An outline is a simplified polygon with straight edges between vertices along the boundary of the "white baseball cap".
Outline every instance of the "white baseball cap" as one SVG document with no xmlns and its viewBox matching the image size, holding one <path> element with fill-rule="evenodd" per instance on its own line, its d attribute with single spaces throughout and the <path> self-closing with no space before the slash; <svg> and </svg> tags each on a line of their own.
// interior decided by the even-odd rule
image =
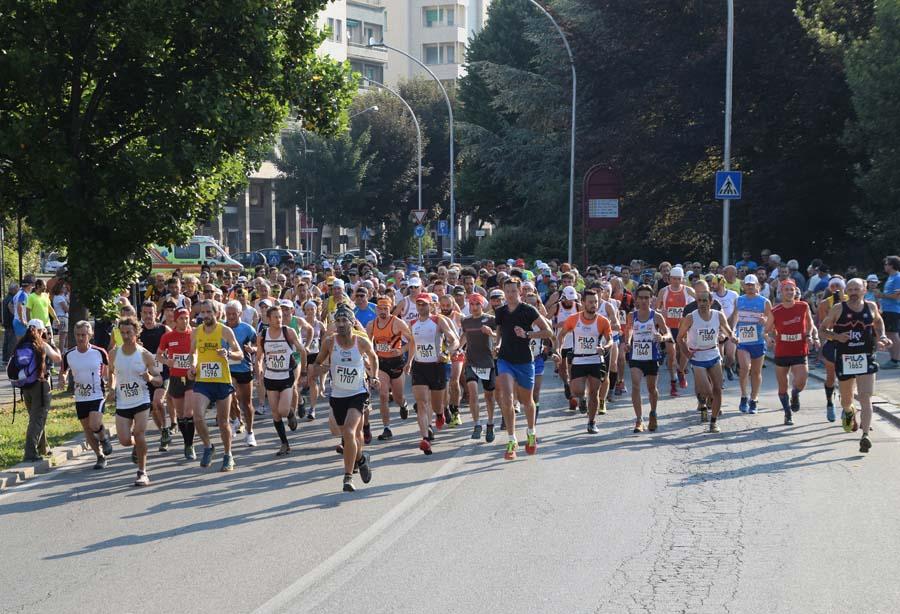
<svg viewBox="0 0 900 614">
<path fill-rule="evenodd" d="M 868 282 L 872 282 L 879 283 L 879 279 L 877 275 L 873 274 L 871 274 L 867 276 L 866 281 Z"/>
<path fill-rule="evenodd" d="M 676 266 L 671 269 L 669 273 L 669 277 L 684 278 L 684 271 L 682 267 Z"/>
<path fill-rule="evenodd" d="M 420 287 L 422 284 L 421 279 L 417 277 L 411 277 L 408 282 L 408 286 L 413 287 Z"/>
<path fill-rule="evenodd" d="M 579 298 L 577 292 L 572 286 L 568 286 L 563 289 L 562 294 L 563 298 L 570 301 L 575 301 Z"/>
<path fill-rule="evenodd" d="M 757 276 L 754 274 L 747 274 L 743 280 L 743 284 L 751 284 L 758 285 L 759 283 Z"/>
<path fill-rule="evenodd" d="M 333 287 L 341 288 L 342 290 L 345 286 L 345 282 L 342 279 L 338 278 L 336 278 L 333 283 Z"/>
<path fill-rule="evenodd" d="M 35 328 L 37 330 L 45 330 L 45 325 L 43 321 L 39 319 L 35 318 L 28 321 L 27 326 Z"/>
</svg>

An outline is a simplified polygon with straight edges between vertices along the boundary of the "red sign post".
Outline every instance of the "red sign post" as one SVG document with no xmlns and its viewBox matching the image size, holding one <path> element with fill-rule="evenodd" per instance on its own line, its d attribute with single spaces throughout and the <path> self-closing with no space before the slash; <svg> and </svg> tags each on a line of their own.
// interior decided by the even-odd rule
<svg viewBox="0 0 900 614">
<path fill-rule="evenodd" d="M 594 165 L 585 174 L 582 193 L 582 226 L 583 268 L 587 266 L 588 261 L 587 246 L 587 230 L 597 230 L 614 227 L 618 224 L 621 218 L 621 208 L 623 189 L 621 176 L 615 171 L 603 165 Z"/>
</svg>

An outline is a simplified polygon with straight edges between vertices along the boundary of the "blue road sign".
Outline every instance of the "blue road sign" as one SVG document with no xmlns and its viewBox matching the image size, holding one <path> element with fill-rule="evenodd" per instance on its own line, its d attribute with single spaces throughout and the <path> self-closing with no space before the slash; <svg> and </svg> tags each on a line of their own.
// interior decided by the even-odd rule
<svg viewBox="0 0 900 614">
<path fill-rule="evenodd" d="M 742 187 L 742 173 L 739 171 L 717 171 L 715 185 L 715 198 L 722 200 L 734 200 L 741 199 Z"/>
<path fill-rule="evenodd" d="M 437 236 L 449 236 L 450 232 L 449 221 L 447 220 L 437 220 Z"/>
<path fill-rule="evenodd" d="M 367 228 L 363 227 L 360 233 L 360 237 L 362 241 L 368 241 L 372 239 L 372 235 L 371 231 Z"/>
<path fill-rule="evenodd" d="M 422 225 L 416 225 L 414 229 L 414 234 L 415 238 L 422 239 L 425 235 L 425 227 Z"/>
</svg>

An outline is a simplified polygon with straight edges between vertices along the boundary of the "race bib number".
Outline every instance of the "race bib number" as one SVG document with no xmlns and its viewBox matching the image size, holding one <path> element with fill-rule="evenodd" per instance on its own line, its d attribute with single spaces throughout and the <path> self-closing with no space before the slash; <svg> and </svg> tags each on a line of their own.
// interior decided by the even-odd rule
<svg viewBox="0 0 900 614">
<path fill-rule="evenodd" d="M 192 355 L 188 354 L 174 354 L 173 357 L 173 364 L 174 368 L 181 369 L 190 369 L 193 365 Z"/>
<path fill-rule="evenodd" d="M 212 380 L 222 378 L 222 366 L 217 362 L 205 362 L 200 364 L 200 378 Z"/>
<path fill-rule="evenodd" d="M 376 346 L 376 351 L 379 352 L 386 353 L 391 351 L 392 349 L 389 343 L 377 343 Z"/>
<path fill-rule="evenodd" d="M 577 338 L 578 344 L 578 350 L 581 352 L 586 352 L 595 351 L 597 341 L 595 337 L 588 337 L 582 336 Z"/>
<path fill-rule="evenodd" d="M 759 342 L 757 326 L 752 324 L 748 325 L 738 325 L 738 339 L 740 343 L 750 344 Z"/>
<path fill-rule="evenodd" d="M 799 334 L 781 334 L 779 339 L 783 342 L 797 342 L 802 341 L 804 335 L 797 333 Z"/>
<path fill-rule="evenodd" d="M 697 330 L 697 338 L 700 342 L 704 350 L 705 349 L 715 347 L 717 343 L 717 330 L 713 328 L 701 328 Z"/>
<path fill-rule="evenodd" d="M 671 319 L 681 319 L 683 316 L 683 307 L 667 307 L 667 317 Z"/>
<path fill-rule="evenodd" d="M 652 342 L 646 341 L 635 341 L 632 346 L 632 360 L 641 361 L 648 361 L 653 359 L 653 353 Z"/>
<path fill-rule="evenodd" d="M 842 355 L 842 375 L 860 375 L 868 373 L 868 363 L 866 354 L 860 353 L 858 354 L 848 354 Z"/>
<path fill-rule="evenodd" d="M 355 367 L 337 366 L 335 370 L 333 381 L 334 387 L 340 390 L 349 391 L 359 389 L 360 375 L 359 369 Z"/>
<path fill-rule="evenodd" d="M 416 356 L 421 359 L 432 359 L 436 357 L 435 345 L 431 344 L 416 344 Z"/>
<path fill-rule="evenodd" d="M 490 379 L 492 368 L 483 368 L 473 367 L 473 370 L 477 377 L 482 380 L 488 380 Z"/>
<path fill-rule="evenodd" d="M 288 364 L 287 357 L 282 354 L 271 354 L 266 356 L 266 366 L 268 370 L 275 371 L 288 371 Z"/>
<path fill-rule="evenodd" d="M 134 382 L 127 382 L 125 383 L 120 383 L 118 387 L 118 398 L 125 400 L 138 398 L 141 394 L 141 384 Z"/>
<path fill-rule="evenodd" d="M 93 384 L 80 384 L 76 382 L 74 385 L 74 391 L 76 399 L 88 399 L 95 394 L 95 390 Z"/>
</svg>

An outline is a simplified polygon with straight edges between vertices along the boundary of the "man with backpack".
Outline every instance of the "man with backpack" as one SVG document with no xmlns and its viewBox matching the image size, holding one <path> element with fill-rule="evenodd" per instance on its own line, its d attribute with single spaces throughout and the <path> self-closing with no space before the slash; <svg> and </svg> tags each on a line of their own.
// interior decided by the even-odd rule
<svg viewBox="0 0 900 614">
<path fill-rule="evenodd" d="M 29 415 L 29 422 L 26 433 L 24 457 L 24 462 L 36 462 L 42 460 L 42 456 L 49 452 L 45 431 L 45 425 L 51 402 L 47 359 L 58 365 L 61 361 L 60 353 L 49 342 L 46 328 L 41 320 L 34 319 L 28 322 L 23 335 L 17 344 L 7 368 L 7 374 L 13 386 L 20 390 Z"/>
</svg>

